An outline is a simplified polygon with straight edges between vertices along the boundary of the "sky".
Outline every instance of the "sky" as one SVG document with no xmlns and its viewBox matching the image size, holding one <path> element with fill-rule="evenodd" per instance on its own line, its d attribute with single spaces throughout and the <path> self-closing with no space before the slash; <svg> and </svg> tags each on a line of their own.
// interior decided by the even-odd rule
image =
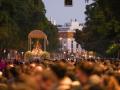
<svg viewBox="0 0 120 90">
<path fill-rule="evenodd" d="M 85 7 L 86 5 L 85 0 L 73 0 L 73 6 L 71 7 L 65 7 L 64 4 L 64 0 L 43 0 L 43 1 L 45 5 L 46 11 L 46 15 L 49 20 L 51 16 L 53 20 L 55 20 L 57 24 L 61 24 L 62 25 L 67 22 L 71 22 L 69 21 L 76 19 L 81 23 L 84 23 L 85 21 L 85 17 L 86 17 L 84 13 L 85 11 Z"/>
</svg>

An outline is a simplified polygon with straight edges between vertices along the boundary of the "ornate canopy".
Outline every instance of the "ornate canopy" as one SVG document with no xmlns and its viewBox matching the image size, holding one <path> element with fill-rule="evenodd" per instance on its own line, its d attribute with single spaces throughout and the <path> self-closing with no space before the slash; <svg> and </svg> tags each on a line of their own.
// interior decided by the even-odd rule
<svg viewBox="0 0 120 90">
<path fill-rule="evenodd" d="M 34 30 L 30 32 L 28 36 L 28 50 L 30 50 L 31 51 L 32 39 L 35 39 L 33 38 L 38 39 L 44 39 L 44 51 L 46 51 L 46 45 L 48 45 L 47 35 L 43 32 L 40 30 Z"/>
<path fill-rule="evenodd" d="M 47 35 L 43 32 L 40 30 L 34 30 L 30 32 L 28 36 L 28 38 L 38 38 L 41 39 L 39 38 L 46 39 L 47 39 Z"/>
</svg>

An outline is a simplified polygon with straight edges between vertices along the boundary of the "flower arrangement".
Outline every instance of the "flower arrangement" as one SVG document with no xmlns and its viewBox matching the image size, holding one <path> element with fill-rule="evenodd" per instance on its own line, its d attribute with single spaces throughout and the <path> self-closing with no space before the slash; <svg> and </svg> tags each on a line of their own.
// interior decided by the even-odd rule
<svg viewBox="0 0 120 90">
<path fill-rule="evenodd" d="M 50 57 L 50 53 L 49 53 L 46 51 L 44 51 L 41 56 L 41 58 L 45 59 L 49 59 Z"/>
<path fill-rule="evenodd" d="M 27 51 L 24 56 L 24 59 L 27 60 L 31 59 L 32 57 L 32 52 L 31 51 Z"/>
<path fill-rule="evenodd" d="M 50 54 L 46 51 L 38 50 L 35 50 L 31 51 L 27 51 L 24 56 L 25 60 L 29 60 L 35 58 L 33 57 L 38 57 L 42 59 L 49 59 L 50 58 Z"/>
</svg>

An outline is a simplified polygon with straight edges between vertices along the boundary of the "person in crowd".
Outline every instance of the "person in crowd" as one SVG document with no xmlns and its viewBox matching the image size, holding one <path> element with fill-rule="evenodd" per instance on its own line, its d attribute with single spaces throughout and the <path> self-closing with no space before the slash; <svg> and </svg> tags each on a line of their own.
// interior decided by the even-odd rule
<svg viewBox="0 0 120 90">
<path fill-rule="evenodd" d="M 120 61 L 102 60 L 82 60 L 78 61 L 70 60 L 69 61 L 63 60 L 47 60 L 49 59 L 39 62 L 33 61 L 29 62 L 22 62 L 16 61 L 18 62 L 10 61 L 6 60 L 0 61 L 0 90 L 120 90 Z"/>
</svg>

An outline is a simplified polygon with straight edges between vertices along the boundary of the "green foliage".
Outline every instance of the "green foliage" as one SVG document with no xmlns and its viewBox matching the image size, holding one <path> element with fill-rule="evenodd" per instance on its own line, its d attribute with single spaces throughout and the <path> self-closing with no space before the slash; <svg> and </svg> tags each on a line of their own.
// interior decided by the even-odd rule
<svg viewBox="0 0 120 90">
<path fill-rule="evenodd" d="M 120 15 L 120 9 L 118 8 L 120 3 L 120 1 L 118 0 L 93 0 L 95 1 L 91 4 L 86 6 L 86 11 L 85 13 L 87 17 L 86 16 L 86 21 L 85 25 L 83 29 L 83 31 L 81 31 L 77 30 L 75 36 L 77 42 L 83 45 L 81 46 L 83 47 L 87 50 L 90 50 L 95 51 L 100 54 L 106 56 L 107 56 L 108 53 L 105 52 L 110 48 L 108 47 L 114 44 L 112 43 L 115 43 L 120 40 L 120 18 L 119 13 Z"/>
<path fill-rule="evenodd" d="M 0 44 L 1 42 L 0 48 L 15 48 L 20 49 L 18 48 L 26 49 L 27 47 L 27 36 L 31 30 L 38 29 L 43 30 L 48 36 L 49 42 L 50 44 L 48 49 L 52 51 L 56 49 L 57 45 L 56 43 L 58 42 L 57 37 L 57 28 L 50 23 L 45 16 L 46 11 L 43 3 L 42 0 L 0 0 Z M 54 38 L 53 36 L 54 34 Z M 53 46 L 50 46 L 51 45 Z M 52 48 L 53 47 L 55 48 Z"/>
<path fill-rule="evenodd" d="M 113 54 L 117 55 L 118 51 L 119 53 L 120 47 L 118 44 L 112 44 L 108 49 L 106 52 L 107 53 L 110 55 L 114 55 Z"/>
</svg>

